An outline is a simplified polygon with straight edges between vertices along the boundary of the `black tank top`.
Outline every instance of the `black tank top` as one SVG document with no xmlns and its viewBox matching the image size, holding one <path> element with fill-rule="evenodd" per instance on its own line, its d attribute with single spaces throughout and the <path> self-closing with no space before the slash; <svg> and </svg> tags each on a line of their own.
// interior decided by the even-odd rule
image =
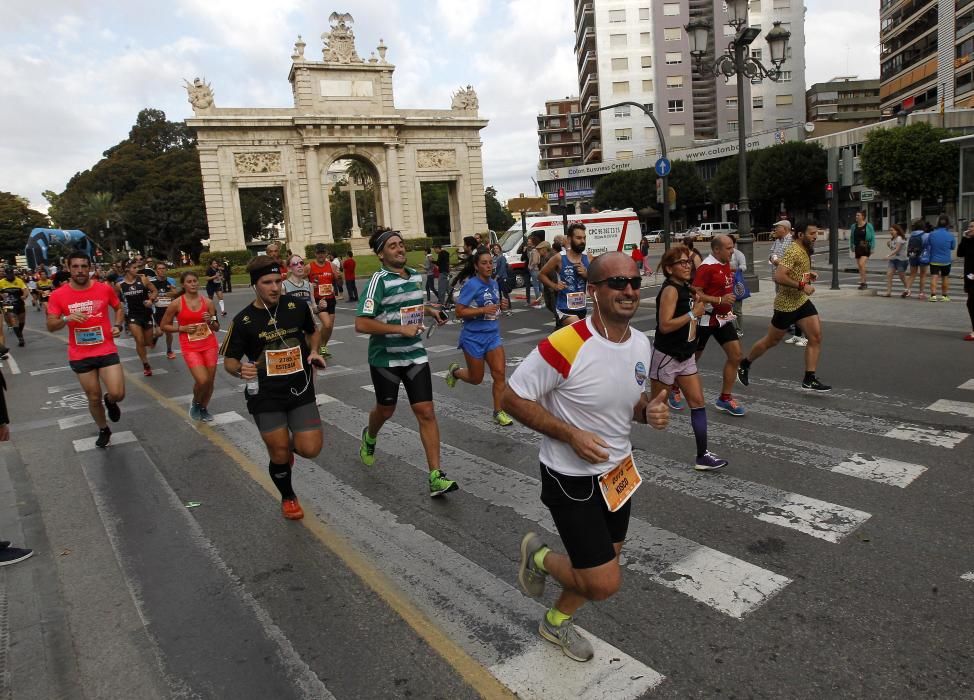
<svg viewBox="0 0 974 700">
<path fill-rule="evenodd" d="M 685 361 L 696 352 L 697 341 L 688 341 L 690 324 L 688 324 L 668 333 L 663 333 L 660 329 L 660 320 L 659 315 L 660 301 L 663 291 L 669 286 L 676 289 L 678 295 L 673 318 L 678 318 L 689 313 L 692 307 L 690 287 L 686 284 L 676 283 L 668 279 L 663 284 L 656 298 L 656 333 L 654 339 L 654 347 L 661 352 L 671 356 L 680 361 Z"/>
<path fill-rule="evenodd" d="M 145 315 L 149 313 L 150 309 L 143 303 L 149 299 L 149 289 L 142 283 L 141 278 L 137 278 L 134 282 L 128 283 L 123 278 L 118 283 L 125 301 L 127 310 L 129 315 Z"/>
</svg>

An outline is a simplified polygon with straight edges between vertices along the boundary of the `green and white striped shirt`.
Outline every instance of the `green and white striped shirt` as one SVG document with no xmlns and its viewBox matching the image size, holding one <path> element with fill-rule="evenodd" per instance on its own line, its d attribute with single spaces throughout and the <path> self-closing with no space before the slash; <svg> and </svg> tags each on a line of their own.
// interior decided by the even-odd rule
<svg viewBox="0 0 974 700">
<path fill-rule="evenodd" d="M 357 316 L 373 318 L 380 322 L 393 325 L 402 325 L 404 320 L 408 323 L 422 322 L 425 311 L 423 279 L 417 270 L 405 266 L 406 278 L 383 267 L 371 277 L 364 293 L 359 300 Z M 428 357 L 422 342 L 422 333 L 411 339 L 398 334 L 371 335 L 368 350 L 368 363 L 377 367 L 399 367 L 427 363 Z"/>
</svg>

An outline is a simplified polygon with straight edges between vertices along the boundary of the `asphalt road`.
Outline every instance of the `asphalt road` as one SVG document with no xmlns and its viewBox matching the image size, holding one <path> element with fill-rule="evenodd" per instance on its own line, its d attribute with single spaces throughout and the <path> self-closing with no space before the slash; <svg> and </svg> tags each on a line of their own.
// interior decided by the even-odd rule
<svg viewBox="0 0 974 700">
<path fill-rule="evenodd" d="M 734 390 L 750 413 L 739 419 L 709 410 L 711 448 L 731 461 L 719 475 L 692 472 L 693 440 L 686 415 L 675 415 L 667 432 L 634 427 L 635 459 L 646 481 L 635 498 L 620 595 L 582 609 L 577 622 L 596 641 L 596 660 L 578 665 L 536 636 L 536 624 L 555 587 L 538 604 L 517 591 L 515 570 L 519 537 L 532 528 L 559 547 L 549 516 L 538 500 L 537 436 L 520 426 L 501 428 L 490 422 L 490 388 L 434 383 L 446 471 L 462 488 L 441 501 L 428 498 L 416 423 L 405 402 L 379 438 L 376 466 L 367 469 L 357 461 L 358 435 L 372 402 L 363 339 L 354 334 L 351 305 L 340 303 L 331 364 L 314 384 L 325 425 L 325 449 L 314 462 L 297 459 L 294 483 L 307 515 L 301 523 L 284 522 L 266 472 L 266 454 L 245 408 L 238 383 L 220 371 L 211 411 L 221 418 L 212 428 L 192 424 L 186 415 L 191 383 L 181 359 L 152 358 L 157 375 L 143 379 L 133 349 L 123 346 L 128 393 L 111 448 L 85 449 L 95 433 L 60 339 L 40 330 L 40 314 L 28 311 L 28 345 L 5 364 L 14 441 L 0 448 L 0 534 L 36 548 L 32 560 L 0 570 L 0 697 L 163 697 L 460 698 L 513 693 L 536 698 L 723 697 L 781 698 L 974 697 L 974 479 L 974 360 L 952 330 L 906 330 L 881 319 L 825 323 L 827 343 L 818 374 L 836 389 L 826 396 L 801 392 L 802 350 L 784 344 L 753 365 L 751 386 Z M 501 324 L 512 369 L 551 329 L 546 311 L 522 309 Z M 435 373 L 457 358 L 458 327 L 450 324 L 426 341 Z M 723 355 L 714 345 L 701 360 L 707 397 L 714 400 Z M 748 317 L 747 346 L 767 321 L 760 313 Z M 634 323 L 642 332 L 653 328 L 651 303 Z M 246 290 L 228 296 L 231 313 L 250 301 Z"/>
</svg>

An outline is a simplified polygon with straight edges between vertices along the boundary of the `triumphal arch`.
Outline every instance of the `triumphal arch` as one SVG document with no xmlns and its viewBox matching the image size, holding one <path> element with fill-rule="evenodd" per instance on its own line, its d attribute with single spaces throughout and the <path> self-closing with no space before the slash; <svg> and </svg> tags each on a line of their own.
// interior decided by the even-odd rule
<svg viewBox="0 0 974 700">
<path fill-rule="evenodd" d="M 478 115 L 479 102 L 473 87 L 462 88 L 454 95 L 450 109 L 396 109 L 393 96 L 394 65 L 386 60 L 388 48 L 381 39 L 369 58 L 362 59 L 356 49 L 350 14 L 331 13 L 329 30 L 322 34 L 321 61 L 305 57 L 306 43 L 298 36 L 289 75 L 295 106 L 287 108 L 217 108 L 212 87 L 199 77 L 185 85 L 195 115 L 185 121 L 197 133 L 211 250 L 241 250 L 245 244 L 239 194 L 246 188 L 280 187 L 284 194 L 286 227 L 289 247 L 302 253 L 306 244 L 333 241 L 343 233 L 333 231 L 329 207 L 334 196 L 328 170 L 339 160 L 355 159 L 371 170 L 377 224 L 401 230 L 407 238 L 425 236 L 421 187 L 423 182 L 441 182 L 447 184 L 452 243 L 459 243 L 461 236 L 487 231 L 480 132 L 488 123 Z M 352 227 L 350 242 L 357 253 L 368 250 L 358 221 Z M 338 196 L 354 197 L 363 193 L 351 180 Z"/>
</svg>

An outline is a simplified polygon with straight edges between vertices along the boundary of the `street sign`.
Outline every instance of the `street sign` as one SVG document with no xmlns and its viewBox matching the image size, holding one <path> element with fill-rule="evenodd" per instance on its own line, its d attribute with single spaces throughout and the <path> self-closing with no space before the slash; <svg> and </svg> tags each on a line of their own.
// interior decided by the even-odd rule
<svg viewBox="0 0 974 700">
<path fill-rule="evenodd" d="M 661 204 L 664 202 L 663 183 L 662 178 L 657 178 L 656 183 L 656 199 L 657 203 Z"/>
<path fill-rule="evenodd" d="M 863 189 L 860 193 L 860 200 L 864 202 L 874 201 L 877 194 L 875 190 L 869 189 Z"/>
<path fill-rule="evenodd" d="M 656 174 L 660 177 L 666 177 L 670 172 L 672 168 L 671 161 L 665 158 L 661 158 L 656 161 L 655 166 L 655 170 Z"/>
</svg>

